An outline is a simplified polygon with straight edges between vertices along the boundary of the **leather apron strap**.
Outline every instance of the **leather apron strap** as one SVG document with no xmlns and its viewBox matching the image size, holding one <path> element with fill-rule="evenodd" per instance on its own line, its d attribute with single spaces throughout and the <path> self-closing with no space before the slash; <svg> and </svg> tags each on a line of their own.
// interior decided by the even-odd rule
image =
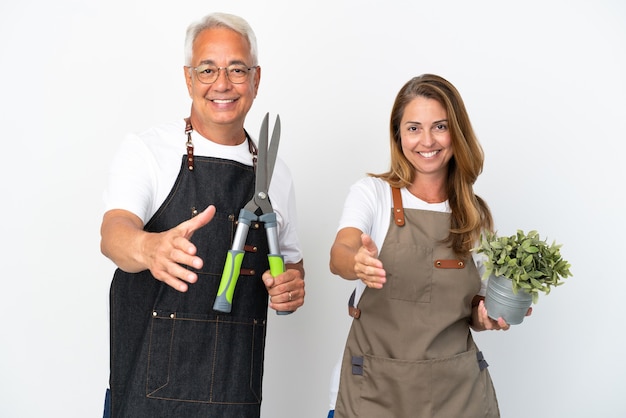
<svg viewBox="0 0 626 418">
<path fill-rule="evenodd" d="M 398 226 L 404 226 L 405 223 L 404 210 L 402 203 L 401 189 L 393 187 L 392 186 L 393 211 L 395 224 Z"/>
</svg>

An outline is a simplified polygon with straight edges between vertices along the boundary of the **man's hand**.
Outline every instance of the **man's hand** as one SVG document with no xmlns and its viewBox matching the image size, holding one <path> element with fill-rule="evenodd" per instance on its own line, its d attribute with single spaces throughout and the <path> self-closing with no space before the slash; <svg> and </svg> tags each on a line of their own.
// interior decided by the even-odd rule
<svg viewBox="0 0 626 418">
<path fill-rule="evenodd" d="M 190 239 L 195 231 L 209 223 L 215 214 L 215 207 L 211 205 L 201 213 L 171 229 L 160 233 L 152 233 L 144 231 L 142 221 L 132 213 L 121 210 L 113 210 L 106 213 L 104 217 L 101 230 L 102 238 L 101 248 L 103 253 L 113 261 L 122 270 L 133 273 L 148 269 L 156 279 L 164 282 L 178 291 L 185 292 L 188 288 L 188 283 L 193 283 L 197 281 L 197 275 L 181 265 L 188 265 L 198 269 L 202 267 L 204 261 L 196 255 L 197 249 Z"/>
<path fill-rule="evenodd" d="M 205 211 L 169 230 L 162 233 L 148 235 L 144 242 L 144 250 L 147 266 L 155 278 L 182 292 L 188 291 L 188 283 L 195 283 L 198 275 L 181 265 L 187 265 L 199 270 L 203 265 L 203 260 L 196 255 L 197 248 L 190 240 L 194 232 L 211 221 L 215 213 L 215 206 L 209 206 Z"/>
<path fill-rule="evenodd" d="M 278 311 L 295 311 L 304 304 L 305 290 L 303 260 L 294 264 L 286 264 L 286 271 L 273 278 L 268 269 L 263 275 L 262 278 L 270 297 L 269 307 Z"/>
</svg>

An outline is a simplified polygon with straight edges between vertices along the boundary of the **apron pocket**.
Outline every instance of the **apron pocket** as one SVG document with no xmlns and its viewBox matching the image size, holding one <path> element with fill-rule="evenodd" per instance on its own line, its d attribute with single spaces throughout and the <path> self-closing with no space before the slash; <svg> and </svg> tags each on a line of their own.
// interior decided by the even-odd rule
<svg viewBox="0 0 626 418">
<path fill-rule="evenodd" d="M 430 303 L 431 297 L 432 279 L 433 273 L 432 252 L 431 248 L 403 243 L 386 244 L 387 250 L 390 252 L 393 262 L 385 264 L 389 278 L 388 283 L 390 290 L 390 298 L 400 300 L 423 303 Z M 395 268 L 400 265 L 403 268 Z"/>
<path fill-rule="evenodd" d="M 417 417 L 430 416 L 431 372 L 427 362 L 415 362 L 365 355 L 363 363 L 363 376 L 350 376 L 355 383 L 361 380 L 360 392 L 354 388 L 348 387 L 348 396 L 361 396 L 356 405 L 358 418 L 375 418 L 395 416 L 400 417 Z"/>
<path fill-rule="evenodd" d="M 249 319 L 219 317 L 155 311 L 152 319 L 150 335 L 146 385 L 146 395 L 150 398 L 209 403 L 248 404 L 259 404 L 261 400 L 261 391 L 265 327 L 265 321 Z"/>
<path fill-rule="evenodd" d="M 476 350 L 472 350 L 441 360 L 432 361 L 433 375 L 437 378 L 432 380 L 433 394 L 433 408 L 434 416 L 446 417 L 450 416 L 463 417 L 488 417 L 499 416 L 497 409 L 497 403 L 489 375 L 486 369 L 480 370 L 480 360 L 482 356 L 478 357 Z"/>
<path fill-rule="evenodd" d="M 497 404 L 495 404 L 495 416 L 491 401 L 495 402 L 495 396 L 487 370 L 480 371 L 475 349 L 454 356 L 435 360 L 415 361 L 401 360 L 365 355 L 363 363 L 363 376 L 353 375 L 349 377 L 356 386 L 360 385 L 360 391 L 351 385 L 349 391 L 360 397 L 356 403 L 359 418 L 377 418 L 390 416 L 415 417 L 446 417 L 468 418 L 497 416 Z"/>
</svg>

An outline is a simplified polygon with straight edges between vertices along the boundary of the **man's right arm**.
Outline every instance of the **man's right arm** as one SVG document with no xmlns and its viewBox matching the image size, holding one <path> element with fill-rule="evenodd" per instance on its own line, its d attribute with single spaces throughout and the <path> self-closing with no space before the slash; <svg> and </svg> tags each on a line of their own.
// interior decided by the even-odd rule
<svg viewBox="0 0 626 418">
<path fill-rule="evenodd" d="M 132 273 L 149 270 L 155 278 L 182 292 L 186 291 L 188 287 L 187 283 L 194 283 L 197 279 L 197 275 L 182 265 L 188 265 L 198 269 L 202 267 L 203 261 L 196 254 L 197 248 L 189 241 L 195 230 L 209 223 L 215 214 L 215 207 L 209 206 L 203 212 L 171 229 L 160 233 L 153 233 L 144 231 L 141 219 L 129 211 L 118 209 L 107 211 L 104 215 L 101 227 L 101 250 L 103 254 L 114 262 L 121 270 Z"/>
<path fill-rule="evenodd" d="M 101 228 L 101 252 L 115 263 L 121 270 L 131 273 L 135 273 L 148 269 L 147 263 L 143 260 L 142 241 L 149 234 L 143 230 L 143 224 L 140 218 L 129 211 L 119 209 L 116 209 L 105 212 Z"/>
</svg>

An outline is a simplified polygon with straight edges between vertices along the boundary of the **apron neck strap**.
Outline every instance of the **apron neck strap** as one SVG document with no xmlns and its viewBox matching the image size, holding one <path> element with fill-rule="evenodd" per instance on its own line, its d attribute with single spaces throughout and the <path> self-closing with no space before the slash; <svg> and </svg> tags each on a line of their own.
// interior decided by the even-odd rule
<svg viewBox="0 0 626 418">
<path fill-rule="evenodd" d="M 189 170 L 193 172 L 194 166 L 194 148 L 191 136 L 191 133 L 193 130 L 190 117 L 184 118 L 185 124 L 185 132 L 187 139 L 186 145 L 187 153 L 187 165 Z M 246 130 L 244 129 L 245 136 L 248 143 L 248 147 L 251 154 L 252 154 L 253 166 L 256 172 L 257 161 L 258 159 L 258 148 L 254 143 Z"/>
<path fill-rule="evenodd" d="M 405 222 L 404 210 L 403 209 L 401 191 L 398 187 L 392 187 L 393 209 L 393 215 L 396 226 L 404 226 Z"/>
</svg>

